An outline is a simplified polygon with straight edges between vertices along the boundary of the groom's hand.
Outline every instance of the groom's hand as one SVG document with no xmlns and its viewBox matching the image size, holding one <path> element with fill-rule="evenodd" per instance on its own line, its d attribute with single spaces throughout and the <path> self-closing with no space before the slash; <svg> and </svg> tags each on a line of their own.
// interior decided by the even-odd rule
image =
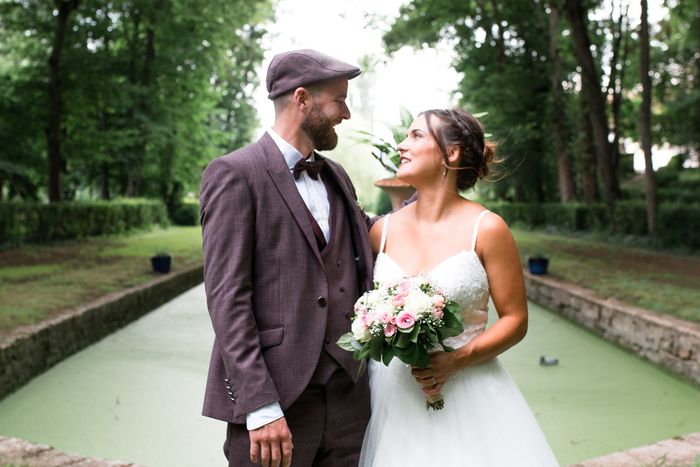
<svg viewBox="0 0 700 467">
<path fill-rule="evenodd" d="M 254 430 L 249 431 L 250 441 L 250 458 L 253 463 L 259 464 L 264 467 L 289 467 L 291 463 L 293 445 L 292 442 L 292 436 L 284 417 L 283 417 Z"/>
</svg>

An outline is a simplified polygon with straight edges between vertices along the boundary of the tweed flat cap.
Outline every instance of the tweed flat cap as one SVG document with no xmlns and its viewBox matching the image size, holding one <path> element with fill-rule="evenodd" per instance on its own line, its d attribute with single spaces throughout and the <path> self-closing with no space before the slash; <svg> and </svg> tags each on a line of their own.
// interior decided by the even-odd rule
<svg viewBox="0 0 700 467">
<path fill-rule="evenodd" d="M 269 93 L 267 98 L 272 99 L 299 87 L 335 78 L 343 77 L 350 79 L 357 77 L 361 72 L 359 68 L 314 50 L 308 49 L 302 49 L 278 54 L 274 56 L 267 70 L 266 85 Z"/>
</svg>

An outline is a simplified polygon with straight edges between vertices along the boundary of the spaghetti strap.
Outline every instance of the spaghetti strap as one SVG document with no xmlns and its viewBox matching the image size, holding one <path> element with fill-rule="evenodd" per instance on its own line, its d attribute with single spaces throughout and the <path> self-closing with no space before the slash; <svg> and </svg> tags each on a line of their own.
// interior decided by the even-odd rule
<svg viewBox="0 0 700 467">
<path fill-rule="evenodd" d="M 472 236 L 472 240 L 471 251 L 474 251 L 475 249 L 478 234 L 478 230 L 480 222 L 484 215 L 490 211 L 486 210 L 483 210 L 478 216 L 475 223 Z"/>
<path fill-rule="evenodd" d="M 387 214 L 384 219 L 384 222 L 382 230 L 379 253 L 383 253 L 384 251 L 386 240 L 388 228 L 389 220 L 391 214 Z"/>
</svg>

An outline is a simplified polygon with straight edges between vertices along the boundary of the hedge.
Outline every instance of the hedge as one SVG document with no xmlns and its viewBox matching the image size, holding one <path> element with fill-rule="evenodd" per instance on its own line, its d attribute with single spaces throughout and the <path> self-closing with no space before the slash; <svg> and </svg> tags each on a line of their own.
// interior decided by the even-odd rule
<svg viewBox="0 0 700 467">
<path fill-rule="evenodd" d="M 563 204 L 559 203 L 516 203 L 495 202 L 486 204 L 490 209 L 500 215 L 510 224 L 528 227 L 544 227 L 551 226 L 570 231 L 603 231 L 610 230 L 610 224 L 606 208 L 601 204 L 590 205 L 578 203 Z M 693 248 L 700 248 L 700 204 L 667 203 L 659 205 L 657 216 L 657 237 L 662 244 L 668 246 L 683 246 Z M 617 233 L 624 235 L 647 236 L 646 219 L 646 208 L 643 201 L 621 201 L 616 204 L 614 213 L 617 224 Z"/>
<path fill-rule="evenodd" d="M 199 225 L 200 221 L 199 211 L 199 204 L 195 202 L 183 202 L 185 203 L 180 203 L 173 207 L 170 213 L 170 219 L 175 225 L 194 226 Z"/>
<path fill-rule="evenodd" d="M 47 204 L 30 202 L 8 202 L 0 203 L 0 245 L 15 244 L 29 242 L 44 242 L 58 240 L 78 239 L 93 236 L 123 233 L 133 229 L 149 227 L 156 224 L 167 225 L 168 219 L 165 206 L 161 201 L 143 200 L 123 200 L 125 201 L 64 202 Z"/>
</svg>

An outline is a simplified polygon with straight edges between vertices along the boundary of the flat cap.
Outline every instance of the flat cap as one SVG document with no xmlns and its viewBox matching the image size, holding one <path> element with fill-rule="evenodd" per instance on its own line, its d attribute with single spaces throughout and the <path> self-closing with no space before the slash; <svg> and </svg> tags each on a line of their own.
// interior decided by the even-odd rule
<svg viewBox="0 0 700 467">
<path fill-rule="evenodd" d="M 268 98 L 273 99 L 299 87 L 335 78 L 343 77 L 350 79 L 357 77 L 361 72 L 359 68 L 314 50 L 308 49 L 304 49 L 280 53 L 274 56 L 267 70 L 266 84 L 268 92 Z"/>
</svg>

